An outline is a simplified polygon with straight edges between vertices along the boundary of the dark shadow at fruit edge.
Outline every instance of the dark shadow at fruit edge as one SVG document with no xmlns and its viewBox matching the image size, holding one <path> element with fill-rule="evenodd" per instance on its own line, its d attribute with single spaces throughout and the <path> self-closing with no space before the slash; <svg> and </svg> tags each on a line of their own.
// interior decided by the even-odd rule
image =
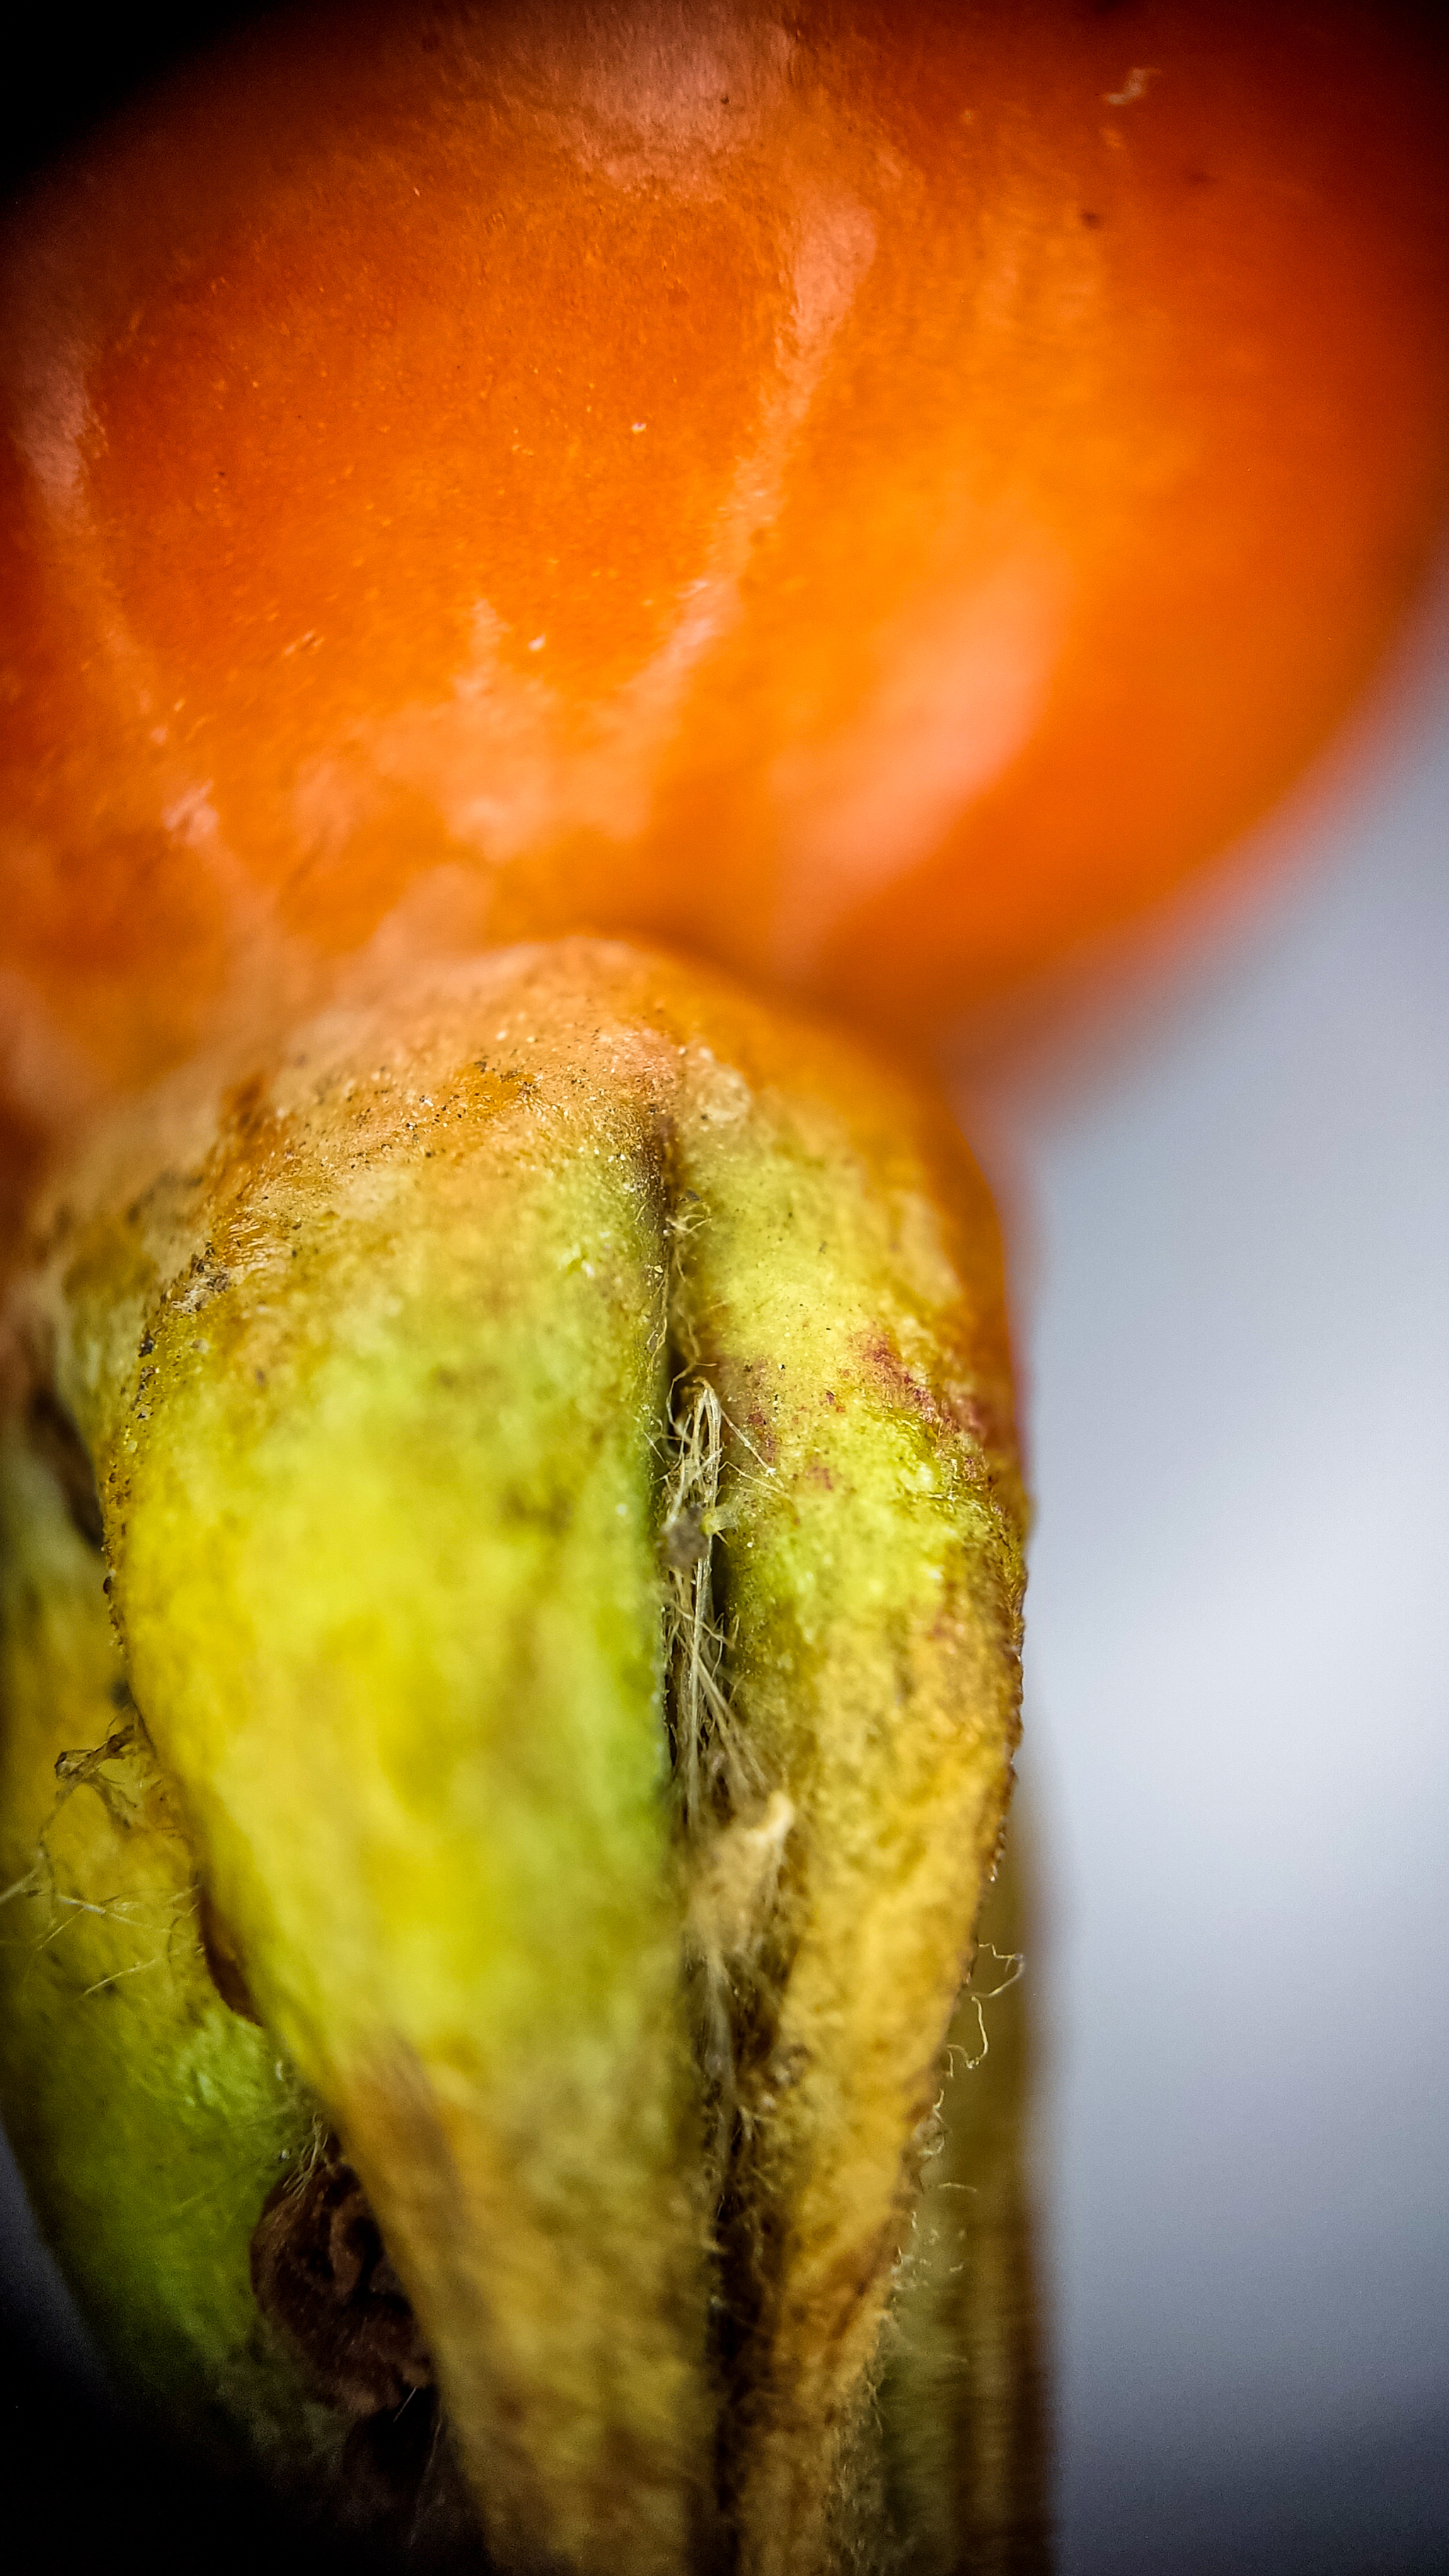
<svg viewBox="0 0 1449 2576">
<path fill-rule="evenodd" d="M 346 2537 L 287 2515 L 248 2482 L 211 2477 L 121 2413 L 79 2389 L 75 2378 L 24 2340 L 8 2334 L 0 2346 L 0 2454 L 6 2467 L 6 2567 L 16 2576 L 94 2576 L 95 2569 L 137 2563 L 163 2576 L 292 2576 L 441 2576 L 493 2576 L 475 2538 L 465 2553 L 452 2546 L 399 2550 L 395 2543 Z M 359 2488 L 374 2468 L 385 2483 L 397 2465 L 386 2457 L 379 2464 L 357 2461 Z M 385 2435 L 373 2424 L 368 2431 L 386 2446 Z"/>
</svg>

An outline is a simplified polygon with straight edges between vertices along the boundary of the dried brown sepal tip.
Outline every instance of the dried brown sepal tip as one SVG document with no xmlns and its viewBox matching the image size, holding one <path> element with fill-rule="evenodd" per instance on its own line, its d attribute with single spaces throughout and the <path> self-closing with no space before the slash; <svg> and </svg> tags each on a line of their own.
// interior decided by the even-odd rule
<svg viewBox="0 0 1449 2576">
<path fill-rule="evenodd" d="M 486 956 L 376 1007 L 334 1012 L 263 1059 L 159 1097 L 103 1138 L 54 1200 L 25 1328 L 55 1336 L 59 1395 L 94 1458 L 125 1677 L 194 1833 L 213 1959 L 324 2108 L 381 2231 L 369 2275 L 419 2371 L 425 2347 L 498 2563 L 666 2576 L 728 2556 L 750 2576 L 823 2569 L 913 2200 L 947 2031 L 1002 1829 L 1017 1722 L 1022 1519 L 997 1236 L 984 1186 L 939 1103 L 872 1057 L 666 958 L 583 940 Z M 259 2287 L 273 2301 L 295 2247 L 262 2221 Z M 352 2242 L 335 2210 L 324 2233 L 335 2287 Z"/>
</svg>

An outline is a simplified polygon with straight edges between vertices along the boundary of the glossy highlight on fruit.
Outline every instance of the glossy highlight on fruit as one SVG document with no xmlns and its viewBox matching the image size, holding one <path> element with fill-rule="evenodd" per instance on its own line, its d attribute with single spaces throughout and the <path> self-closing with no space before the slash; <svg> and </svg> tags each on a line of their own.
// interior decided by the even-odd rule
<svg viewBox="0 0 1449 2576">
<path fill-rule="evenodd" d="M 916 1035 L 1156 903 L 1277 794 L 1359 690 L 1402 609 L 1442 515 L 1449 467 L 1449 257 L 1443 48 L 1427 12 L 1337 0 L 1147 0 L 1098 10 L 1066 0 L 587 6 L 519 5 L 292 10 L 181 77 L 58 169 L 8 226 L 3 344 L 3 847 L 11 1101 L 38 1123 L 177 1060 L 266 989 L 308 1002 L 336 961 L 381 936 L 415 948 L 586 929 L 655 935 Z"/>
<path fill-rule="evenodd" d="M 100 1127 L 39 1201 L 8 1320 L 0 1755 L 4 2108 L 41 2214 L 123 2375 L 176 2425 L 255 2457 L 280 2484 L 359 2503 L 359 2463 L 423 2433 L 413 2508 L 439 2525 L 474 2510 L 502 2568 L 826 2570 L 867 2546 L 874 2388 L 943 2098 L 942 2053 L 1001 1836 L 1017 1725 L 1022 1516 L 996 1230 L 983 1186 L 940 1103 L 873 1056 L 662 956 L 582 940 L 489 954 L 213 1057 Z"/>
</svg>

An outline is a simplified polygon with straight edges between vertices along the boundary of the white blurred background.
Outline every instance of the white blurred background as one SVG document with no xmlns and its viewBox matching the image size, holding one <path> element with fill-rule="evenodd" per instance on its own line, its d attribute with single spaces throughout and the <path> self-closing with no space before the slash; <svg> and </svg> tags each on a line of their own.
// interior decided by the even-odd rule
<svg viewBox="0 0 1449 2576">
<path fill-rule="evenodd" d="M 1018 1289 L 1038 1511 L 1029 1596 L 1025 1802 L 1034 1824 L 1043 1911 L 1031 1971 L 1045 2054 L 1038 2144 L 1064 2576 L 1173 2570 L 1416 2571 L 1449 2567 L 1449 1077 L 1449 584 L 1443 583 L 1366 721 L 1267 834 L 1283 867 L 1244 907 L 1204 918 L 1152 1003 L 1129 989 L 1064 1058 L 999 1079 L 974 1102 L 987 1157 L 1016 1192 L 1029 1246 Z"/>
<path fill-rule="evenodd" d="M 1149 1004 L 1134 986 L 1065 1053 L 975 1085 L 970 1114 L 1015 1198 L 1038 1522 L 1031 1580 L 1026 1786 L 1044 1900 L 1030 1977 L 1045 2044 L 1038 2146 L 1064 2576 L 1310 2569 L 1318 2576 L 1420 2576 L 1449 2565 L 1449 1999 L 1449 1023 L 1449 583 L 1355 738 L 1271 828 L 1281 869 L 1245 907 L 1207 912 Z M 92 2373 L 81 2332 L 0 2165 L 0 2333 Z"/>
</svg>

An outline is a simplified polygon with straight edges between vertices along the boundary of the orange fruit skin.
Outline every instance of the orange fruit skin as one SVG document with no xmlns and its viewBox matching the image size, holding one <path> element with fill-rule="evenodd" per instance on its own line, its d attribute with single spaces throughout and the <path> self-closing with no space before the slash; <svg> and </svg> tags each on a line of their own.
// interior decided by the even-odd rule
<svg viewBox="0 0 1449 2576">
<path fill-rule="evenodd" d="M 1449 435 L 1449 257 L 1442 50 L 1410 14 L 1338 0 L 1154 0 L 1090 9 L 1073 0 L 804 0 L 784 14 L 744 0 L 533 7 L 299 13 L 183 75 L 33 191 L 5 236 L 1 903 L 17 1114 L 149 1075 L 265 988 L 298 990 L 372 937 L 486 939 L 569 928 L 646 933 L 912 1033 L 1003 991 L 1164 896 L 1277 794 L 1360 689 L 1412 589 L 1444 510 Z"/>
</svg>

